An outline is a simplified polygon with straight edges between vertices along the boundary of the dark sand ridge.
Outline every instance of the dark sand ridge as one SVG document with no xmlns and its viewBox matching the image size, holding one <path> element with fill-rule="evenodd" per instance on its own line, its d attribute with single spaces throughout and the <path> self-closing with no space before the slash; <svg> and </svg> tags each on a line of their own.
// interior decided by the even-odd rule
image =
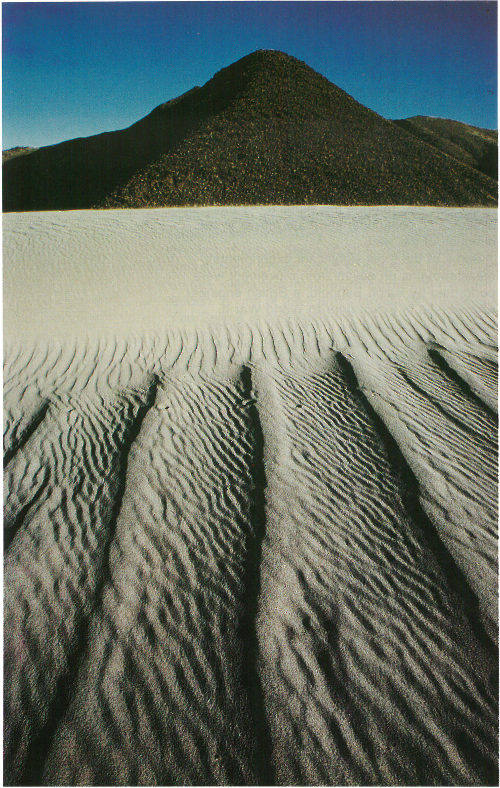
<svg viewBox="0 0 500 788">
<path fill-rule="evenodd" d="M 4 211 L 16 211 L 103 207 L 142 207 L 147 206 L 269 204 L 334 204 L 496 205 L 497 185 L 493 179 L 431 145 L 368 109 L 296 58 L 277 51 L 258 51 L 219 71 L 208 83 L 160 106 L 127 129 L 61 143 L 6 161 L 3 166 Z"/>
<path fill-rule="evenodd" d="M 497 784 L 496 561 L 496 413 L 494 409 L 496 324 L 490 310 L 437 310 L 353 321 L 230 328 L 213 333 L 191 331 L 129 341 L 7 343 L 5 362 L 6 469 L 5 662 L 6 784 L 273 784 Z"/>
</svg>

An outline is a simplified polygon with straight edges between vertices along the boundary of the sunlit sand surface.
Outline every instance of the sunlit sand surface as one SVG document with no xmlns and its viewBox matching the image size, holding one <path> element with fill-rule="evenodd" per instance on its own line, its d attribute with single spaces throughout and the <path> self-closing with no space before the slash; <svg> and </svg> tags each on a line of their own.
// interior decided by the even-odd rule
<svg viewBox="0 0 500 788">
<path fill-rule="evenodd" d="M 497 784 L 497 442 L 496 210 L 300 207 L 14 214 L 4 217 L 5 701 L 5 784 L 187 784 L 482 785 Z"/>
</svg>

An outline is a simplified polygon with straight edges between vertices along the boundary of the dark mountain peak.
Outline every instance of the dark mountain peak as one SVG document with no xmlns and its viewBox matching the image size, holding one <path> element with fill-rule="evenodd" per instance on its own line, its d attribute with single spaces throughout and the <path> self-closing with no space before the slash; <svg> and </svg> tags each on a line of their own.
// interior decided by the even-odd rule
<svg viewBox="0 0 500 788">
<path fill-rule="evenodd" d="M 415 123 L 389 121 L 364 106 L 299 59 L 278 50 L 256 50 L 216 73 L 208 82 L 162 104 L 127 129 L 61 143 L 4 162 L 4 210 L 37 210 L 95 207 L 125 207 L 240 204 L 416 204 L 453 205 L 496 204 L 496 184 L 469 160 L 454 158 L 435 144 L 436 132 L 421 134 Z"/>
<path fill-rule="evenodd" d="M 232 64 L 234 66 L 245 61 L 253 61 L 283 62 L 285 61 L 297 63 L 303 62 L 299 60 L 294 56 L 290 55 L 280 50 L 270 49 L 258 49 L 244 56 Z"/>
<path fill-rule="evenodd" d="M 267 90 L 273 92 L 280 90 L 287 79 L 294 84 L 297 91 L 300 84 L 299 72 L 308 72 L 320 79 L 327 81 L 304 63 L 285 53 L 275 50 L 257 50 L 215 73 L 202 87 L 195 87 L 175 98 L 163 103 L 157 107 L 146 117 L 157 119 L 162 115 L 174 109 L 175 112 L 195 112 L 201 115 L 205 110 L 218 112 L 252 88 L 262 86 L 265 82 Z"/>
<path fill-rule="evenodd" d="M 303 62 L 292 56 L 278 50 L 271 50 L 261 49 L 253 52 L 241 58 L 228 66 L 225 67 L 216 73 L 210 82 L 223 75 L 254 73 L 271 68 L 289 69 L 295 71 L 298 69 L 305 69 L 314 73 L 312 68 Z"/>
<path fill-rule="evenodd" d="M 182 125 L 186 122 L 193 128 L 201 122 L 216 117 L 232 108 L 247 115 L 249 119 L 264 118 L 269 121 L 280 122 L 287 117 L 294 123 L 301 117 L 304 109 L 317 115 L 326 112 L 338 112 L 337 102 L 355 104 L 359 110 L 369 112 L 346 93 L 303 62 L 292 56 L 278 50 L 257 50 L 215 73 L 202 87 L 195 87 L 176 98 L 159 105 L 145 118 L 133 125 L 138 129 L 144 127 L 150 122 L 155 126 L 176 125 L 180 120 Z"/>
<path fill-rule="evenodd" d="M 288 54 L 278 50 L 257 50 L 217 72 L 207 85 L 212 84 L 222 78 L 245 79 L 266 78 L 270 77 L 276 79 L 304 77 L 320 80 L 332 85 L 329 81 L 304 62 Z"/>
<path fill-rule="evenodd" d="M 244 95 L 253 94 L 258 101 L 264 104 L 278 99 L 282 103 L 286 100 L 289 104 L 304 101 L 311 104 L 327 92 L 347 96 L 347 94 L 305 63 L 292 56 L 278 50 L 257 50 L 219 71 L 205 84 L 201 90 L 205 98 L 216 105 L 226 105 Z"/>
</svg>

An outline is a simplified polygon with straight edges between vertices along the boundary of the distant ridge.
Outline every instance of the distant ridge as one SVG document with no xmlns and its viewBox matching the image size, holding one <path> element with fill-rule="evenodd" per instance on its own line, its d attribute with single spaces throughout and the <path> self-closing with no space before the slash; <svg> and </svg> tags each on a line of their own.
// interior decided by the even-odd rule
<svg viewBox="0 0 500 788">
<path fill-rule="evenodd" d="M 282 52 L 265 50 L 252 53 L 217 73 L 209 82 L 161 105 L 129 128 L 49 146 L 6 161 L 3 166 L 4 211 L 88 208 L 241 204 L 333 204 L 496 205 L 497 184 L 495 180 L 459 158 L 451 156 L 410 127 L 390 121 L 363 106 L 304 63 Z"/>
<path fill-rule="evenodd" d="M 32 152 L 38 148 L 23 146 L 17 146 L 12 148 L 8 149 L 2 151 L 2 161 L 6 161 L 6 160 L 20 156 L 26 155 Z"/>
<path fill-rule="evenodd" d="M 416 116 L 403 120 L 394 120 L 396 124 L 406 129 L 421 139 L 464 163 L 493 178 L 498 179 L 498 132 L 494 130 L 479 128 L 458 121 L 424 116 Z"/>
</svg>

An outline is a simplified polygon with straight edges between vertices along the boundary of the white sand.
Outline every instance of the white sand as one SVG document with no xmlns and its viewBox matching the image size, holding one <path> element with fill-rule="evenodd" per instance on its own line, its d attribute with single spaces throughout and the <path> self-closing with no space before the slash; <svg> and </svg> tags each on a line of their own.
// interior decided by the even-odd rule
<svg viewBox="0 0 500 788">
<path fill-rule="evenodd" d="M 326 207 L 88 212 L 11 215 L 5 217 L 5 649 L 6 783 L 93 784 L 497 784 L 497 521 L 496 212 L 488 210 L 342 209 Z"/>
<path fill-rule="evenodd" d="M 423 303 L 496 303 L 496 260 L 497 214 L 495 209 L 373 208 L 322 207 L 215 208 L 54 212 L 4 215 L 4 330 L 8 336 L 37 338 L 112 332 L 126 333 L 248 321 L 300 318 L 337 317 L 348 311 L 389 309 Z"/>
</svg>

